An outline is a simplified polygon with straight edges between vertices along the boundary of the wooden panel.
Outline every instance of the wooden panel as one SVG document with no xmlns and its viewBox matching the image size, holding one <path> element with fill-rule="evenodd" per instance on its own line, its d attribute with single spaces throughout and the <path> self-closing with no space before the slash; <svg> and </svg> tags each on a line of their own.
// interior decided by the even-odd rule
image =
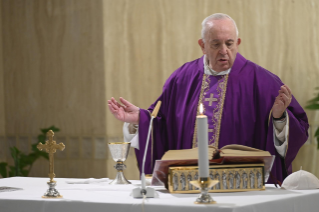
<svg viewBox="0 0 319 212">
<path fill-rule="evenodd" d="M 59 142 L 64 141 L 66 145 L 65 152 L 56 154 L 56 173 L 58 177 L 106 177 L 106 159 L 107 155 L 103 155 L 106 151 L 101 150 L 99 155 L 101 159 L 83 158 L 80 151 L 82 147 L 80 136 L 94 137 L 99 136 L 105 137 L 106 126 L 105 117 L 105 100 L 103 50 L 103 36 L 102 1 L 72 0 L 18 0 L 16 1 L 1 1 L 2 34 L 0 33 L 3 46 L 4 62 L 0 61 L 0 76 L 4 75 L 4 84 L 0 82 L 0 86 L 4 86 L 5 96 L 1 96 L 4 90 L 0 88 L 0 129 L 2 117 L 6 117 L 6 134 L 15 137 L 24 138 L 24 134 L 32 138 L 32 144 L 36 136 L 40 133 L 39 129 L 54 125 L 60 128 L 61 132 L 57 133 L 55 139 Z M 48 161 L 40 159 L 33 167 L 30 176 L 47 176 L 48 170 Z M 1 103 L 5 102 L 6 116 L 2 115 Z M 85 153 L 94 155 L 93 149 L 92 149 Z M 93 140 L 86 143 L 93 144 Z M 8 161 L 12 158 L 8 155 Z"/>
<path fill-rule="evenodd" d="M 18 0 L 16 1 L 2 1 L 3 25 L 3 47 L 6 57 L 4 64 L 5 87 L 6 127 L 8 134 L 26 133 L 37 134 L 40 127 L 47 127 L 54 124 L 61 129 L 61 134 L 73 135 L 82 134 L 105 134 L 105 102 L 103 98 L 105 92 L 103 78 L 104 74 L 103 63 L 103 46 L 101 42 L 103 38 L 101 1 L 71 0 L 45 0 L 34 0 L 30 1 Z"/>
<path fill-rule="evenodd" d="M 2 36 L 2 6 L 0 3 L 0 136 L 5 134 L 5 111 L 4 104 L 5 106 L 4 99 L 4 82 L 3 77 L 4 73 L 3 64 L 3 59 Z M 0 147 L 1 149 L 1 144 Z"/>
</svg>

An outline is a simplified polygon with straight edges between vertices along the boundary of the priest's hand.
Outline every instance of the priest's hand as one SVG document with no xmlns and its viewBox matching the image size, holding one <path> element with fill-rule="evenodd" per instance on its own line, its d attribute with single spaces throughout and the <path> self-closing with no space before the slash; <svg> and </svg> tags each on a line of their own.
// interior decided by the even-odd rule
<svg viewBox="0 0 319 212">
<path fill-rule="evenodd" d="M 121 97 L 120 96 L 120 100 L 123 105 L 119 104 L 112 96 L 111 100 L 108 100 L 108 106 L 111 112 L 115 117 L 116 118 L 121 121 L 133 124 L 138 124 L 139 122 L 139 108 L 132 104 L 128 101 Z"/>
<path fill-rule="evenodd" d="M 292 98 L 292 94 L 290 88 L 286 85 L 284 85 L 280 87 L 279 94 L 276 98 L 274 104 L 272 108 L 272 114 L 274 118 L 280 118 L 283 114 L 291 102 Z"/>
</svg>

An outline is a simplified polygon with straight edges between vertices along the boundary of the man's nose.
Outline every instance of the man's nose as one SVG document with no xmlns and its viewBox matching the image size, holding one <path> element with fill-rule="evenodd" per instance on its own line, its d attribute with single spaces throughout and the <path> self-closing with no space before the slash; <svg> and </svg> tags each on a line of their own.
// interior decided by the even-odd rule
<svg viewBox="0 0 319 212">
<path fill-rule="evenodd" d="M 222 45 L 220 50 L 219 51 L 220 54 L 225 55 L 227 54 L 227 49 L 226 45 Z"/>
</svg>

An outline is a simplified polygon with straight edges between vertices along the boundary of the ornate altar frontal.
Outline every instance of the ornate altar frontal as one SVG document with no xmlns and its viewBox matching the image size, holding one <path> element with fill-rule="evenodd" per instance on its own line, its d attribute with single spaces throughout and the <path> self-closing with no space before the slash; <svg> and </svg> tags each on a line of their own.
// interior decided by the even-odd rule
<svg viewBox="0 0 319 212">
<path fill-rule="evenodd" d="M 212 180 L 217 180 L 220 182 L 214 186 L 209 192 L 231 192 L 246 191 L 261 190 L 265 190 L 264 175 L 264 164 L 229 164 L 227 165 L 210 165 L 209 170 L 209 175 Z M 199 193 L 200 191 L 189 183 L 193 180 L 198 180 L 198 166 L 179 166 L 177 167 L 169 167 L 168 182 L 168 186 L 169 192 L 174 193 Z"/>
</svg>

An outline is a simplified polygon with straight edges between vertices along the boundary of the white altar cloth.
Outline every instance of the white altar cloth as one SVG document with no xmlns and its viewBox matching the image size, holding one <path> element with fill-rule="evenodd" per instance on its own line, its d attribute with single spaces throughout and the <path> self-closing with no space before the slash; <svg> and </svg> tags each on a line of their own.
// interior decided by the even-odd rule
<svg viewBox="0 0 319 212">
<path fill-rule="evenodd" d="M 94 184 L 65 184 L 66 179 L 60 178 L 56 178 L 58 190 L 63 197 L 62 199 L 43 199 L 41 197 L 47 189 L 47 184 L 48 178 L 33 178 L 15 177 L 11 178 L 0 179 L 0 186 L 14 187 L 23 188 L 23 190 L 12 191 L 8 192 L 0 192 L 0 212 L 20 212 L 24 211 L 33 212 L 94 212 L 100 211 L 107 212 L 124 212 L 128 211 L 137 212 L 163 212 L 167 211 L 172 212 L 202 212 L 206 211 L 223 212 L 255 212 L 259 211 L 284 212 L 300 211 L 307 212 L 319 212 L 319 189 L 313 190 L 304 190 L 292 191 L 276 188 L 271 185 L 267 185 L 265 191 L 259 191 L 228 193 L 210 193 L 217 204 L 209 205 L 201 205 L 193 204 L 198 194 L 170 194 L 164 187 L 156 187 L 158 194 L 158 198 L 140 199 L 134 199 L 130 194 L 132 189 L 136 187 L 139 181 L 131 181 L 133 185 L 110 185 L 106 182 Z"/>
</svg>

